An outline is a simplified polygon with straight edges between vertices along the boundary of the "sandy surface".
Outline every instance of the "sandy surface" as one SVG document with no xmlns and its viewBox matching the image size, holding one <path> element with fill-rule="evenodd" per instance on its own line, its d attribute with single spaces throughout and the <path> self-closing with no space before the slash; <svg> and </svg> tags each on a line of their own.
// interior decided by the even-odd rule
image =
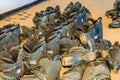
<svg viewBox="0 0 120 80">
<path fill-rule="evenodd" d="M 39 10 L 44 10 L 47 6 L 51 6 L 55 7 L 56 5 L 60 5 L 61 9 L 61 11 L 63 11 L 67 4 L 71 1 L 76 2 L 76 1 L 80 1 L 83 5 L 87 7 L 92 13 L 93 18 L 96 19 L 100 16 L 103 18 L 103 23 L 104 39 L 108 39 L 109 40 L 113 43 L 113 42 L 118 41 L 120 42 L 120 29 L 108 29 L 108 25 L 111 21 L 111 19 L 109 19 L 104 15 L 106 11 L 113 8 L 113 4 L 114 0 L 49 0 L 44 2 L 43 2 L 37 5 L 23 11 L 21 11 L 13 15 L 8 17 L 3 20 L 0 21 L 0 27 L 6 24 L 11 23 L 20 23 L 22 25 L 26 25 L 30 27 L 34 26 L 33 22 L 32 21 L 33 16 L 34 18 L 34 13 L 37 12 L 41 11 Z M 120 80 L 120 73 L 118 74 L 113 74 L 112 72 L 112 80 Z M 64 71 L 63 69 L 62 73 Z M 25 17 L 25 21 L 24 19 Z"/>
</svg>

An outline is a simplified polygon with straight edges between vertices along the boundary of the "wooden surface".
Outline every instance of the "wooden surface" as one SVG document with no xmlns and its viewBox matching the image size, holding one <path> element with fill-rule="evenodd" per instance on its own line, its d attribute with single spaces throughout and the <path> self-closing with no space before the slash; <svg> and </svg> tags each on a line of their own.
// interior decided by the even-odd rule
<svg viewBox="0 0 120 80">
<path fill-rule="evenodd" d="M 51 6 L 55 7 L 56 5 L 60 5 L 62 13 L 67 4 L 71 1 L 75 2 L 78 1 L 80 2 L 89 9 L 92 13 L 93 18 L 96 19 L 100 16 L 103 18 L 104 39 L 108 39 L 109 40 L 113 43 L 113 42 L 118 41 L 120 42 L 120 29 L 108 29 L 108 25 L 111 21 L 111 19 L 109 19 L 105 16 L 105 12 L 108 10 L 113 8 L 113 6 L 114 0 L 49 0 L 44 2 L 43 2 L 26 10 L 22 11 L 19 12 L 14 14 L 14 15 L 8 17 L 3 20 L 0 21 L 0 27 L 6 24 L 11 23 L 20 23 L 22 25 L 26 25 L 30 27 L 34 26 L 33 22 L 32 21 L 33 16 L 34 18 L 34 13 L 37 12 L 41 11 L 39 10 L 44 10 L 47 6 Z M 111 73 L 112 77 L 112 80 L 120 80 L 120 73 L 118 74 Z M 62 71 L 63 73 L 65 69 L 62 69 Z"/>
</svg>

